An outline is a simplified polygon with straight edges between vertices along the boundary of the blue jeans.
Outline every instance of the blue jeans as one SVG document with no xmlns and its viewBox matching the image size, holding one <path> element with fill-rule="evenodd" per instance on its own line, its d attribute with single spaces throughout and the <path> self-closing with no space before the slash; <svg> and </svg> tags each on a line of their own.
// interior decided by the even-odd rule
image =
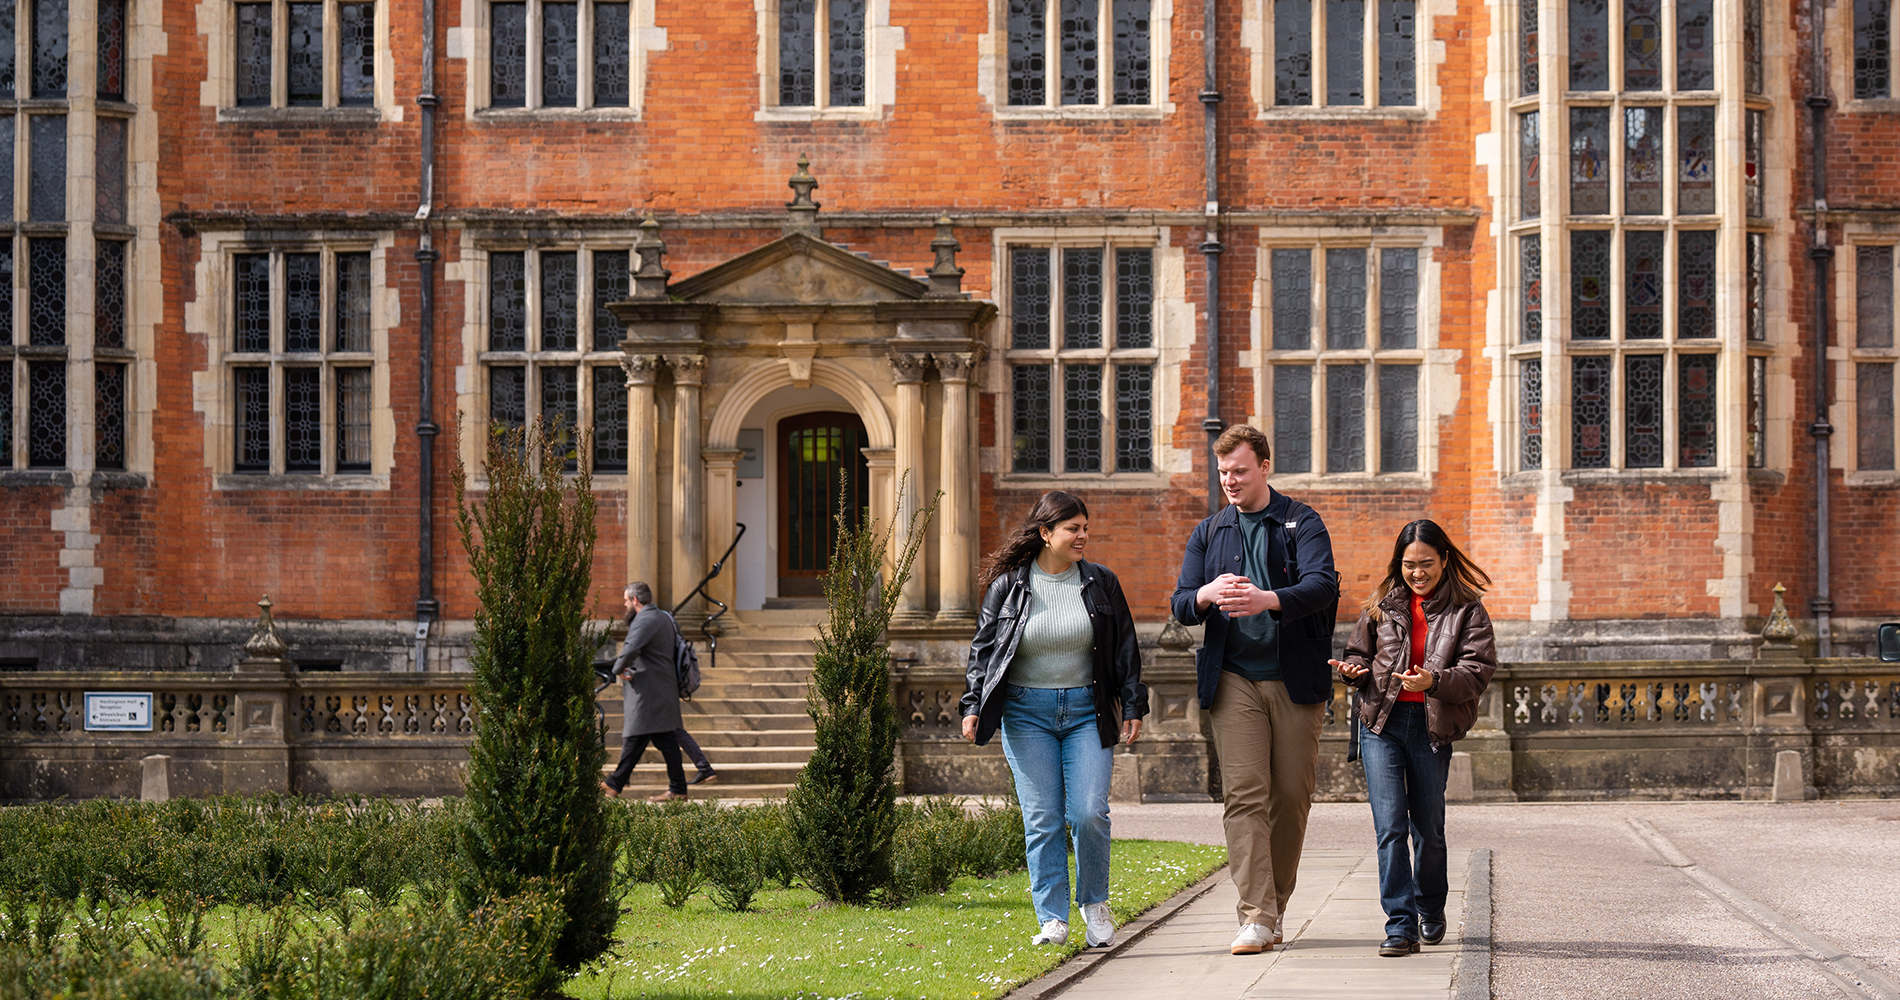
<svg viewBox="0 0 1900 1000">
<path fill-rule="evenodd" d="M 1386 935 L 1418 940 L 1420 917 L 1442 915 L 1448 895 L 1445 829 L 1445 790 L 1451 755 L 1449 746 L 1435 751 L 1430 742 L 1424 705 L 1402 702 L 1393 707 L 1381 735 L 1361 729 L 1361 756 L 1377 838 L 1382 906 L 1387 915 Z"/>
<path fill-rule="evenodd" d="M 1107 903 L 1111 838 L 1108 799 L 1114 749 L 1101 746 L 1091 688 L 1039 689 L 1006 684 L 1001 727 L 1003 749 L 1013 775 L 1023 815 L 1032 900 L 1039 924 L 1054 919 L 1068 921 L 1070 912 L 1066 827 L 1073 833 L 1077 875 L 1076 904 Z"/>
</svg>

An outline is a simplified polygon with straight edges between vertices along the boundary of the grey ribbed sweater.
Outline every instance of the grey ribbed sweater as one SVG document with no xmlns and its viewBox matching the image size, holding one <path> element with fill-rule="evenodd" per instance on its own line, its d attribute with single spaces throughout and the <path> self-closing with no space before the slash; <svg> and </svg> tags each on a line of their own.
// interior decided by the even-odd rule
<svg viewBox="0 0 1900 1000">
<path fill-rule="evenodd" d="M 1004 681 L 1029 688 L 1068 688 L 1089 686 L 1092 682 L 1092 625 L 1081 595 L 1081 577 L 1076 565 L 1059 575 L 1050 575 L 1033 562 L 1030 567 L 1031 600 L 1023 633 Z"/>
</svg>

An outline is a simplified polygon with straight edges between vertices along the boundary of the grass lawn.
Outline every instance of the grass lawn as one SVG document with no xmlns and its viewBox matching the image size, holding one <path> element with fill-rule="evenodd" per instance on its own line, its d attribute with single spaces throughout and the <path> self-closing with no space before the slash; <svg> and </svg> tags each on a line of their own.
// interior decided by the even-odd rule
<svg viewBox="0 0 1900 1000">
<path fill-rule="evenodd" d="M 1084 948 L 1080 913 L 1071 913 L 1071 943 L 1063 947 L 1029 945 L 1038 925 L 1029 902 L 1026 871 L 994 879 L 961 878 L 944 896 L 922 898 L 898 909 L 817 906 L 818 896 L 804 889 L 761 892 L 751 913 L 736 914 L 716 908 L 702 893 L 676 912 L 661 905 L 656 887 L 638 884 L 630 894 L 618 930 L 617 956 L 566 984 L 565 993 L 577 1000 L 659 1000 L 663 998 L 827 998 L 965 1000 L 997 997 L 1052 968 Z M 1112 853 L 1110 906 L 1119 926 L 1226 863 L 1225 847 L 1117 839 Z"/>
</svg>

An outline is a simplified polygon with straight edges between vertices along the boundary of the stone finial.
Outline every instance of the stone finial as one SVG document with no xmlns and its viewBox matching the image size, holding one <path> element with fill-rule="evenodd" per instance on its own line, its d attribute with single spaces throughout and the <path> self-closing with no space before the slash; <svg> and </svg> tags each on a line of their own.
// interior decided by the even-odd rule
<svg viewBox="0 0 1900 1000">
<path fill-rule="evenodd" d="M 1164 649 L 1178 652 L 1188 650 L 1193 644 L 1192 636 L 1179 621 L 1170 616 L 1160 633 L 1156 644 Z"/>
<path fill-rule="evenodd" d="M 1762 637 L 1768 644 L 1779 645 L 1791 645 L 1796 635 L 1796 629 L 1786 608 L 1784 598 L 1785 588 L 1779 581 L 1773 589 L 1774 601 L 1772 610 L 1761 632 Z"/>
<path fill-rule="evenodd" d="M 925 298 L 964 298 L 960 288 L 961 278 L 965 272 L 957 263 L 956 254 L 960 249 L 960 243 L 955 239 L 953 222 L 946 216 L 940 216 L 936 221 L 936 235 L 930 245 L 935 255 L 935 262 L 927 273 L 930 286 Z"/>
<path fill-rule="evenodd" d="M 667 285 L 671 273 L 662 265 L 667 246 L 659 235 L 660 227 L 650 208 L 645 213 L 640 224 L 640 235 L 633 248 L 638 257 L 638 264 L 632 275 L 634 288 L 632 298 L 643 300 L 663 300 L 668 298 Z"/>
<path fill-rule="evenodd" d="M 244 655 L 235 668 L 240 672 L 289 672 L 293 666 L 287 655 L 288 647 L 278 633 L 271 612 L 273 605 L 267 594 L 257 603 L 261 610 L 258 622 L 252 634 L 242 648 Z"/>
<path fill-rule="evenodd" d="M 809 172 L 809 159 L 802 154 L 797 161 L 797 171 L 788 181 L 788 185 L 794 192 L 794 199 L 786 204 L 790 217 L 782 231 L 782 235 L 803 235 L 815 240 L 823 238 L 817 220 L 820 204 L 812 200 L 811 193 L 819 184 Z"/>
</svg>

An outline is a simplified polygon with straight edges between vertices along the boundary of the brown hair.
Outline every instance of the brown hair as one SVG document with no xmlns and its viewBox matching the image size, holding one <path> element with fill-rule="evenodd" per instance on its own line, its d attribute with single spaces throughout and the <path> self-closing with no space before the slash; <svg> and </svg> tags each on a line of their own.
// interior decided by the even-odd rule
<svg viewBox="0 0 1900 1000">
<path fill-rule="evenodd" d="M 1402 565 L 1405 551 L 1413 542 L 1420 542 L 1437 552 L 1446 563 L 1445 573 L 1440 585 L 1449 587 L 1448 596 L 1455 607 L 1477 602 L 1492 584 L 1491 578 L 1455 545 L 1441 526 L 1429 519 L 1420 519 L 1408 523 L 1398 533 L 1386 576 L 1364 602 L 1363 607 L 1377 620 L 1382 620 L 1378 606 L 1395 587 L 1405 587 Z"/>
<path fill-rule="evenodd" d="M 1212 447 L 1216 456 L 1225 457 L 1244 444 L 1250 447 L 1258 460 L 1264 463 L 1271 460 L 1270 446 L 1267 436 L 1259 430 L 1249 425 L 1242 424 L 1229 427 L 1220 434 Z"/>
<path fill-rule="evenodd" d="M 1088 518 L 1087 506 L 1079 497 L 1064 491 L 1050 491 L 1041 496 L 1018 527 L 986 558 L 979 575 L 979 591 L 985 591 L 996 578 L 1024 566 L 1036 557 L 1046 544 L 1041 535 L 1041 529 L 1050 528 L 1077 516 Z"/>
</svg>

